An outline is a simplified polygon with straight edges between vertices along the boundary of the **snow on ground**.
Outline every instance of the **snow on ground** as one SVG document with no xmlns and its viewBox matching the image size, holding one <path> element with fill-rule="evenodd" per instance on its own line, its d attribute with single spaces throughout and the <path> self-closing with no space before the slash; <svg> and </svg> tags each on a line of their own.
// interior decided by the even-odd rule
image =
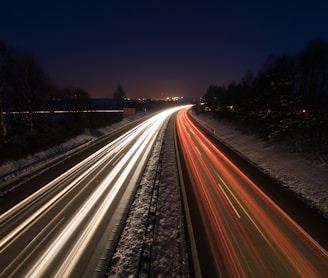
<svg viewBox="0 0 328 278">
<path fill-rule="evenodd" d="M 10 161 L 1 165 L 0 166 L 0 186 L 1 188 L 1 183 L 18 175 L 25 171 L 28 171 L 31 167 L 35 167 L 36 164 L 42 163 L 47 160 L 53 157 L 64 153 L 75 148 L 91 142 L 97 139 L 102 136 L 107 134 L 123 126 L 136 119 L 146 115 L 146 113 L 140 113 L 130 116 L 125 116 L 122 121 L 113 124 L 103 128 L 101 128 L 91 132 L 90 134 L 82 134 L 73 138 L 68 140 L 60 145 L 53 147 L 45 151 L 42 151 L 24 158 L 17 160 Z"/>
<path fill-rule="evenodd" d="M 139 263 L 143 242 L 148 213 L 150 205 L 153 186 L 162 142 L 161 135 L 155 145 L 140 182 L 133 202 L 130 208 L 129 214 L 127 219 L 117 247 L 114 254 L 107 272 L 106 277 L 137 277 L 139 267 Z"/>
<path fill-rule="evenodd" d="M 153 186 L 161 145 L 164 144 L 164 153 L 162 173 L 159 187 L 158 204 L 154 234 L 152 245 L 152 256 L 150 264 L 150 277 L 189 277 L 188 266 L 188 256 L 186 250 L 183 217 L 174 148 L 172 130 L 169 126 L 163 142 L 163 131 L 158 139 L 139 185 L 135 199 L 131 207 L 130 212 L 119 242 L 107 271 L 107 277 L 137 277 L 139 263 L 146 226 L 148 212 L 151 200 L 151 190 Z M 311 205 L 315 206 L 327 216 L 327 190 L 326 181 L 327 177 L 327 165 L 319 165 L 306 159 L 304 155 L 297 153 L 289 153 L 276 146 L 266 146 L 263 142 L 243 133 L 227 122 L 218 122 L 207 115 L 196 115 L 192 113 L 194 117 L 237 151 L 256 164 L 266 172 L 282 181 L 286 186 L 301 196 Z"/>
<path fill-rule="evenodd" d="M 170 126 L 167 131 L 163 130 L 157 141 L 139 184 L 138 189 L 117 248 L 107 272 L 108 277 L 134 277 L 138 268 L 140 253 L 142 248 L 154 177 L 159 159 L 159 153 L 164 143 L 163 164 L 159 187 L 156 220 L 152 251 L 151 274 L 160 277 L 189 277 L 188 266 L 181 201 L 172 135 Z M 287 152 L 280 146 L 267 146 L 261 141 L 249 135 L 243 133 L 227 122 L 219 122 L 208 115 L 196 115 L 192 113 L 198 120 L 233 148 L 255 163 L 267 173 L 283 182 L 284 186 L 295 192 L 300 196 L 310 205 L 315 207 L 328 217 L 328 166 L 318 164 L 308 159 L 304 154 Z M 93 132 L 90 136 L 84 135 L 79 136 L 57 147 L 22 160 L 9 163 L 0 167 L 0 177 L 5 173 L 13 171 L 26 165 L 31 165 L 40 160 L 93 140 L 113 130 L 118 128 L 142 115 L 138 115 L 134 117 L 126 117 L 123 121 Z"/>
<path fill-rule="evenodd" d="M 317 163 L 311 160 L 303 153 L 290 152 L 280 145 L 272 145 L 268 146 L 262 141 L 251 135 L 245 134 L 238 130 L 229 122 L 215 120 L 210 115 L 204 114 L 200 114 L 196 116 L 194 112 L 190 113 L 218 137 L 254 163 L 266 173 L 282 182 L 282 184 L 302 198 L 308 205 L 317 209 L 326 217 L 328 217 L 328 165 Z"/>
<path fill-rule="evenodd" d="M 118 244 L 107 271 L 106 277 L 137 277 L 142 249 L 142 245 L 144 241 L 151 241 L 146 243 L 151 245 L 151 258 L 149 272 L 150 277 L 190 277 L 185 235 L 181 200 L 175 156 L 173 136 L 173 129 L 170 125 L 167 130 L 163 129 L 158 138 L 139 184 L 135 198 L 131 206 L 129 214 Z M 158 185 L 157 207 L 155 218 L 155 227 L 153 227 L 153 239 L 145 238 L 147 217 L 151 202 L 153 188 L 159 163 L 161 163 L 161 173 Z M 164 156 L 160 157 L 161 148 Z"/>
<path fill-rule="evenodd" d="M 152 245 L 152 253 L 151 272 L 153 276 L 160 276 L 166 273 L 165 277 L 189 277 L 189 268 L 181 200 L 177 170 L 175 162 L 175 154 L 172 128 L 168 128 L 169 132 L 163 129 L 157 140 L 142 177 L 138 186 L 138 189 L 118 245 L 107 272 L 108 277 L 135 277 L 139 267 L 139 263 L 145 231 L 152 191 L 161 149 L 164 143 L 164 153 L 162 159 L 163 164 L 158 192 L 157 214 L 153 240 Z M 89 135 L 80 135 L 58 146 L 17 161 L 13 161 L 4 165 L 0 166 L 0 188 L 3 180 L 1 177 L 8 173 L 7 178 L 15 177 L 19 172 L 27 170 L 34 165 L 59 154 L 92 141 L 144 115 L 141 112 L 139 115 L 126 117 L 123 121 L 101 129 L 96 130 Z M 16 169 L 24 169 L 17 172 Z"/>
<path fill-rule="evenodd" d="M 159 191 L 157 207 L 157 211 L 155 229 L 155 234 L 152 252 L 152 269 L 150 277 L 189 277 L 189 269 L 186 245 L 184 222 L 182 207 L 182 200 L 178 180 L 178 175 L 175 154 L 173 128 L 168 126 L 166 135 L 164 139 L 164 147 L 163 162 L 161 172 L 161 177 L 159 185 Z"/>
</svg>

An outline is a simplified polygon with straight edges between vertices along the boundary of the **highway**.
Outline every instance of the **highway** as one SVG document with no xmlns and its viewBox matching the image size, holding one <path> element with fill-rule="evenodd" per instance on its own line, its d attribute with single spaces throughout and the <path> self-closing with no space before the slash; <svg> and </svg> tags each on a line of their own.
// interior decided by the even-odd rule
<svg viewBox="0 0 328 278">
<path fill-rule="evenodd" d="M 244 173 L 217 148 L 193 123 L 188 117 L 186 108 L 179 111 L 176 120 L 176 125 L 179 142 L 185 165 L 189 178 L 185 186 L 187 193 L 200 266 L 203 277 L 327 277 L 328 269 L 328 253 L 271 199 Z"/>
<path fill-rule="evenodd" d="M 158 113 L 109 143 L 51 181 L 46 183 L 37 191 L 0 215 L 0 277 L 82 277 L 103 276 L 109 256 L 113 252 L 139 179 L 159 131 L 166 124 L 169 117 L 181 107 L 177 107 Z"/>
</svg>

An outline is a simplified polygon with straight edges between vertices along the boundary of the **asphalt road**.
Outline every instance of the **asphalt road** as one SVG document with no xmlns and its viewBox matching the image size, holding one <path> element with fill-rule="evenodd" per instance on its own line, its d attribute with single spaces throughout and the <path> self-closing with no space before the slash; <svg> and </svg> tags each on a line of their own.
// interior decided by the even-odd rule
<svg viewBox="0 0 328 278">
<path fill-rule="evenodd" d="M 106 144 L 66 170 L 38 186 L 38 190 L 32 192 L 1 214 L 0 229 L 0 277 L 65 277 L 69 276 L 80 277 L 103 276 L 107 261 L 114 249 L 122 227 L 138 181 L 158 133 L 170 116 L 178 108 L 175 108 L 155 115 Z"/>
<path fill-rule="evenodd" d="M 177 116 L 176 126 L 185 168 L 189 176 L 185 186 L 187 193 L 201 272 L 204 277 L 324 277 L 328 272 L 328 252 L 294 220 L 267 195 L 261 190 L 264 180 L 259 179 L 255 182 L 249 178 L 248 173 L 242 171 L 223 153 L 215 146 L 189 118 L 186 109 L 179 112 Z"/>
</svg>

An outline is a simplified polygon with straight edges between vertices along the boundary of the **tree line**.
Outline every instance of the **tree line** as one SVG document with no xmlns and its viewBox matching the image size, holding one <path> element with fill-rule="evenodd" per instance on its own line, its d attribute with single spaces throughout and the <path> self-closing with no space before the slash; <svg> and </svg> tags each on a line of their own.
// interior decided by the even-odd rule
<svg viewBox="0 0 328 278">
<path fill-rule="evenodd" d="M 121 110 L 125 107 L 133 107 L 140 111 L 148 111 L 162 109 L 168 106 L 160 102 L 128 100 L 123 86 L 119 83 L 113 93 L 109 95 L 107 99 L 96 100 L 91 98 L 88 92 L 78 87 L 71 87 L 61 88 L 53 83 L 33 54 L 27 50 L 12 47 L 0 40 L 0 164 L 9 159 L 15 159 L 49 148 L 81 133 L 109 125 L 123 119 L 123 113 L 91 112 L 97 110 L 117 109 Z M 68 113 L 52 113 L 55 111 L 64 111 Z M 45 110 L 49 113 L 39 113 Z"/>
<path fill-rule="evenodd" d="M 58 143 L 70 137 L 83 132 L 85 128 L 93 124 L 97 127 L 110 124 L 121 119 L 118 115 L 93 115 L 85 113 L 68 113 L 60 115 L 44 114 L 37 112 L 45 110 L 52 111 L 59 110 L 72 111 L 76 112 L 88 109 L 93 109 L 91 99 L 89 93 L 78 87 L 72 87 L 60 88 L 51 81 L 33 54 L 29 50 L 15 48 L 8 45 L 4 42 L 0 40 L 0 154 L 0 163 L 7 157 L 13 158 L 22 156 Z"/>
<path fill-rule="evenodd" d="M 27 125 L 30 132 L 33 132 L 35 124 L 36 116 L 34 112 L 40 110 L 44 109 L 44 104 L 50 101 L 71 100 L 86 100 L 90 98 L 87 92 L 80 88 L 66 87 L 68 88 L 59 88 L 51 81 L 37 60 L 31 52 L 27 50 L 16 49 L 7 45 L 2 41 L 0 41 L 0 118 L 0 134 L 2 143 L 6 139 L 7 129 L 4 112 L 28 112 L 19 114 L 23 122 Z M 74 110 L 74 107 L 69 108 Z"/>
<path fill-rule="evenodd" d="M 294 150 L 311 153 L 324 162 L 328 146 L 328 43 L 319 39 L 310 42 L 297 55 L 289 55 L 285 54 L 277 55 L 272 54 L 268 56 L 256 74 L 250 71 L 246 72 L 239 82 L 234 82 L 226 86 L 210 85 L 203 97 L 203 104 L 199 110 L 207 110 L 219 119 L 227 119 L 232 121 L 245 131 L 255 133 L 261 138 L 270 143 L 287 141 Z"/>
</svg>

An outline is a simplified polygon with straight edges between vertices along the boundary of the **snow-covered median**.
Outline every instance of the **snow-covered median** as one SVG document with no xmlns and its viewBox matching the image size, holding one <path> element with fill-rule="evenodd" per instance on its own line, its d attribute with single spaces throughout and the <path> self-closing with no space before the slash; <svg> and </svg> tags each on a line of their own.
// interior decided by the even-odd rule
<svg viewBox="0 0 328 278">
<path fill-rule="evenodd" d="M 189 277 L 189 267 L 184 226 L 183 214 L 175 155 L 173 132 L 172 121 L 166 130 L 164 128 L 158 138 L 139 184 L 138 189 L 119 242 L 107 271 L 107 277 L 138 277 L 139 266 L 143 242 L 147 240 L 151 247 L 151 253 L 148 273 L 150 277 Z M 156 198 L 157 205 L 154 225 L 153 230 L 153 237 L 150 239 L 145 237 L 149 208 L 152 201 L 152 191 L 155 182 L 158 182 L 158 194 Z M 155 181 L 159 163 L 161 163 L 159 181 Z"/>
<path fill-rule="evenodd" d="M 159 158 L 159 154 L 164 144 L 163 164 L 158 192 L 157 208 L 155 230 L 152 245 L 151 275 L 155 277 L 189 277 L 189 271 L 180 194 L 177 173 L 173 140 L 173 128 L 169 127 L 162 132 L 157 141 L 144 173 L 140 181 L 139 187 L 118 246 L 107 272 L 108 277 L 133 277 L 138 269 L 151 195 L 154 176 Z M 287 152 L 280 146 L 267 146 L 261 141 L 238 130 L 232 125 L 226 122 L 219 122 L 204 114 L 198 115 L 193 114 L 200 122 L 214 132 L 218 137 L 257 165 L 265 172 L 279 180 L 287 187 L 303 198 L 307 204 L 319 210 L 324 216 L 328 218 L 328 166 L 316 163 L 308 159 L 304 154 Z M 39 160 L 50 156 L 57 152 L 61 152 L 89 141 L 118 128 L 135 118 L 127 118 L 123 121 L 106 128 L 98 130 L 90 136 L 83 135 L 69 141 L 65 144 L 26 159 L 9 163 L 0 167 L 0 174 L 13 171 L 17 168 L 35 163 Z"/>
</svg>

